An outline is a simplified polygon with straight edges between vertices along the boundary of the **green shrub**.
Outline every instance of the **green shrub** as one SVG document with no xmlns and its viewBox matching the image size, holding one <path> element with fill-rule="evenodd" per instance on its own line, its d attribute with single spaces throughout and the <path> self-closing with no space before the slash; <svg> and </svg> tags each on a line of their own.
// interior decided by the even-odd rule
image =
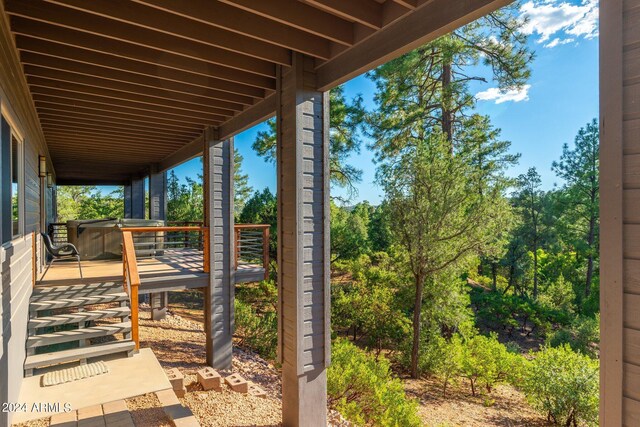
<svg viewBox="0 0 640 427">
<path fill-rule="evenodd" d="M 532 406 L 542 412 L 546 413 L 549 421 L 566 426 L 574 426 L 581 425 L 596 426 L 598 422 L 599 400 L 599 369 L 597 361 L 574 351 L 566 344 L 556 348 L 547 347 L 535 354 L 535 358 L 527 364 L 522 388 Z"/>
<path fill-rule="evenodd" d="M 583 316 L 578 317 L 573 321 L 569 327 L 559 329 L 549 336 L 547 340 L 547 344 L 552 347 L 558 347 L 564 344 L 568 344 L 573 350 L 594 358 L 598 358 L 600 328 L 599 330 L 600 317 L 598 313 L 595 318 Z"/>
<path fill-rule="evenodd" d="M 277 335 L 277 317 L 275 311 L 267 311 L 259 313 L 250 305 L 236 298 L 235 303 L 235 332 L 241 339 L 240 344 L 249 348 L 259 354 L 264 358 L 273 360 L 276 356 L 277 344 L 278 340 Z"/>
<path fill-rule="evenodd" d="M 392 377 L 388 360 L 382 357 L 376 358 L 360 349 L 346 340 L 339 339 L 333 342 L 332 351 L 332 363 L 328 370 L 328 396 L 330 405 L 353 423 L 380 426 L 420 426 L 421 422 L 417 415 L 417 403 L 406 397 L 402 382 L 398 379 Z"/>
<path fill-rule="evenodd" d="M 521 356 L 509 352 L 505 346 L 499 342 L 496 335 L 493 334 L 488 337 L 481 335 L 477 335 L 464 341 L 460 341 L 461 349 L 453 353 L 460 353 L 460 375 L 468 379 L 471 387 L 472 395 L 476 396 L 476 387 L 480 386 L 484 387 L 487 393 L 491 393 L 492 389 L 498 384 L 510 381 L 516 383 L 520 370 L 518 367 L 518 362 L 521 358 Z"/>
<path fill-rule="evenodd" d="M 575 294 L 573 288 L 573 284 L 566 280 L 562 274 L 558 278 L 549 285 L 540 296 L 539 300 L 542 304 L 546 304 L 553 309 L 559 310 L 567 312 L 572 312 L 574 308 Z"/>
</svg>

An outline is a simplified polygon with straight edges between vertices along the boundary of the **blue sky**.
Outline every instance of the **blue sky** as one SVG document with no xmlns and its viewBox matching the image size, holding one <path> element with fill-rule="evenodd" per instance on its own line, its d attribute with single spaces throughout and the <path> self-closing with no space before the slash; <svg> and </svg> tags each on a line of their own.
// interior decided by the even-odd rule
<svg viewBox="0 0 640 427">
<path fill-rule="evenodd" d="M 532 65 L 532 76 L 527 86 L 517 93 L 500 93 L 493 82 L 475 85 L 473 89 L 478 98 L 477 109 L 479 113 L 489 115 L 494 126 L 502 130 L 502 139 L 512 141 L 511 151 L 521 154 L 520 163 L 508 172 L 514 177 L 535 166 L 541 175 L 544 189 L 551 189 L 558 181 L 551 170 L 551 162 L 559 158 L 564 142 L 571 144 L 579 128 L 598 116 L 598 71 L 597 0 L 534 0 L 523 2 L 520 11 L 530 19 L 525 29 L 530 35 L 528 42 L 537 55 Z M 243 169 L 249 176 L 249 183 L 256 191 L 268 186 L 274 192 L 276 181 L 275 167 L 257 156 L 251 147 L 258 131 L 265 128 L 263 123 L 238 135 L 234 138 L 236 147 L 244 157 Z M 364 140 L 360 153 L 351 156 L 350 162 L 363 170 L 362 182 L 357 186 L 358 193 L 351 202 L 367 200 L 374 204 L 380 203 L 383 193 L 375 184 L 375 167 L 372 154 Z M 364 76 L 360 76 L 344 84 L 347 99 L 361 94 L 368 109 L 373 108 L 374 84 Z M 195 176 L 201 164 L 195 159 L 174 169 L 179 177 Z M 344 190 L 333 188 L 333 194 L 345 196 Z"/>
</svg>

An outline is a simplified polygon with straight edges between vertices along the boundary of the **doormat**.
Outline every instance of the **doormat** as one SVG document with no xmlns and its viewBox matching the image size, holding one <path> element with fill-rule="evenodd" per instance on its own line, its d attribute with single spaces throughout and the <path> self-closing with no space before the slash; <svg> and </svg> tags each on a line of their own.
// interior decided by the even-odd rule
<svg viewBox="0 0 640 427">
<path fill-rule="evenodd" d="M 42 377 L 42 387 L 51 386 L 74 381 L 107 373 L 109 372 L 107 365 L 102 361 L 97 362 L 66 369 L 46 373 Z"/>
</svg>

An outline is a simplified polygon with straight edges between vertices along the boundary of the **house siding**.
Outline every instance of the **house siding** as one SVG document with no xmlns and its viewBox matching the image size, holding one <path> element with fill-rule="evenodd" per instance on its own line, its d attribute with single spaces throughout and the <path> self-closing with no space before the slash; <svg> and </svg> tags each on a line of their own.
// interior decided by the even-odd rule
<svg viewBox="0 0 640 427">
<path fill-rule="evenodd" d="M 601 426 L 636 426 L 640 424 L 640 195 L 640 0 L 602 0 L 601 5 L 601 223 L 601 350 Z"/>
<path fill-rule="evenodd" d="M 25 356 L 25 343 L 27 335 L 28 307 L 34 279 L 34 259 L 41 270 L 43 255 L 39 237 L 34 241 L 34 233 L 40 232 L 42 219 L 52 220 L 55 214 L 53 205 L 54 189 L 46 186 L 45 180 L 38 176 L 40 154 L 48 159 L 47 170 L 54 172 L 37 116 L 9 29 L 8 20 L 3 8 L 3 2 L 0 2 L 0 107 L 3 114 L 23 140 L 23 165 L 22 212 L 23 222 L 22 235 L 0 246 L 1 279 L 0 284 L 0 353 L 0 402 L 18 402 L 23 375 L 23 367 Z M 11 421 L 11 414 L 0 412 L 0 426 L 9 425 Z"/>
<path fill-rule="evenodd" d="M 623 55 L 622 78 L 622 127 L 623 153 L 623 245 L 624 256 L 623 273 L 623 393 L 623 424 L 629 426 L 640 423 L 640 243 L 640 215 L 637 210 L 640 205 L 640 0 L 624 0 L 623 5 L 623 18 L 622 49 Z"/>
</svg>

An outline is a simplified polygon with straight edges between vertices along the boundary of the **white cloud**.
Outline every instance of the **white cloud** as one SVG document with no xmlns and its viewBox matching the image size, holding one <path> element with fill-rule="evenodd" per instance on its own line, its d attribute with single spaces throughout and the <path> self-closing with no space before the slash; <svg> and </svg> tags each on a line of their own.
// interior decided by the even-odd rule
<svg viewBox="0 0 640 427">
<path fill-rule="evenodd" d="M 561 45 L 567 44 L 572 42 L 576 40 L 572 38 L 570 38 L 562 40 L 560 38 L 556 37 L 550 42 L 544 45 L 544 47 L 548 48 L 552 48 L 556 46 Z"/>
<path fill-rule="evenodd" d="M 598 0 L 584 0 L 580 3 L 572 3 L 568 1 L 556 0 L 529 0 L 521 6 L 520 11 L 528 20 L 523 29 L 524 33 L 538 36 L 537 43 L 545 43 L 544 47 L 551 48 L 563 44 L 569 43 L 580 37 L 591 39 L 598 36 L 598 23 L 599 15 Z M 547 42 L 553 37 L 552 42 Z"/>
<path fill-rule="evenodd" d="M 477 94 L 476 95 L 476 99 L 484 101 L 495 101 L 496 104 L 500 104 L 506 102 L 517 102 L 528 101 L 529 97 L 528 92 L 532 85 L 524 85 L 521 89 L 517 89 L 502 91 L 498 88 L 490 88 Z"/>
</svg>

